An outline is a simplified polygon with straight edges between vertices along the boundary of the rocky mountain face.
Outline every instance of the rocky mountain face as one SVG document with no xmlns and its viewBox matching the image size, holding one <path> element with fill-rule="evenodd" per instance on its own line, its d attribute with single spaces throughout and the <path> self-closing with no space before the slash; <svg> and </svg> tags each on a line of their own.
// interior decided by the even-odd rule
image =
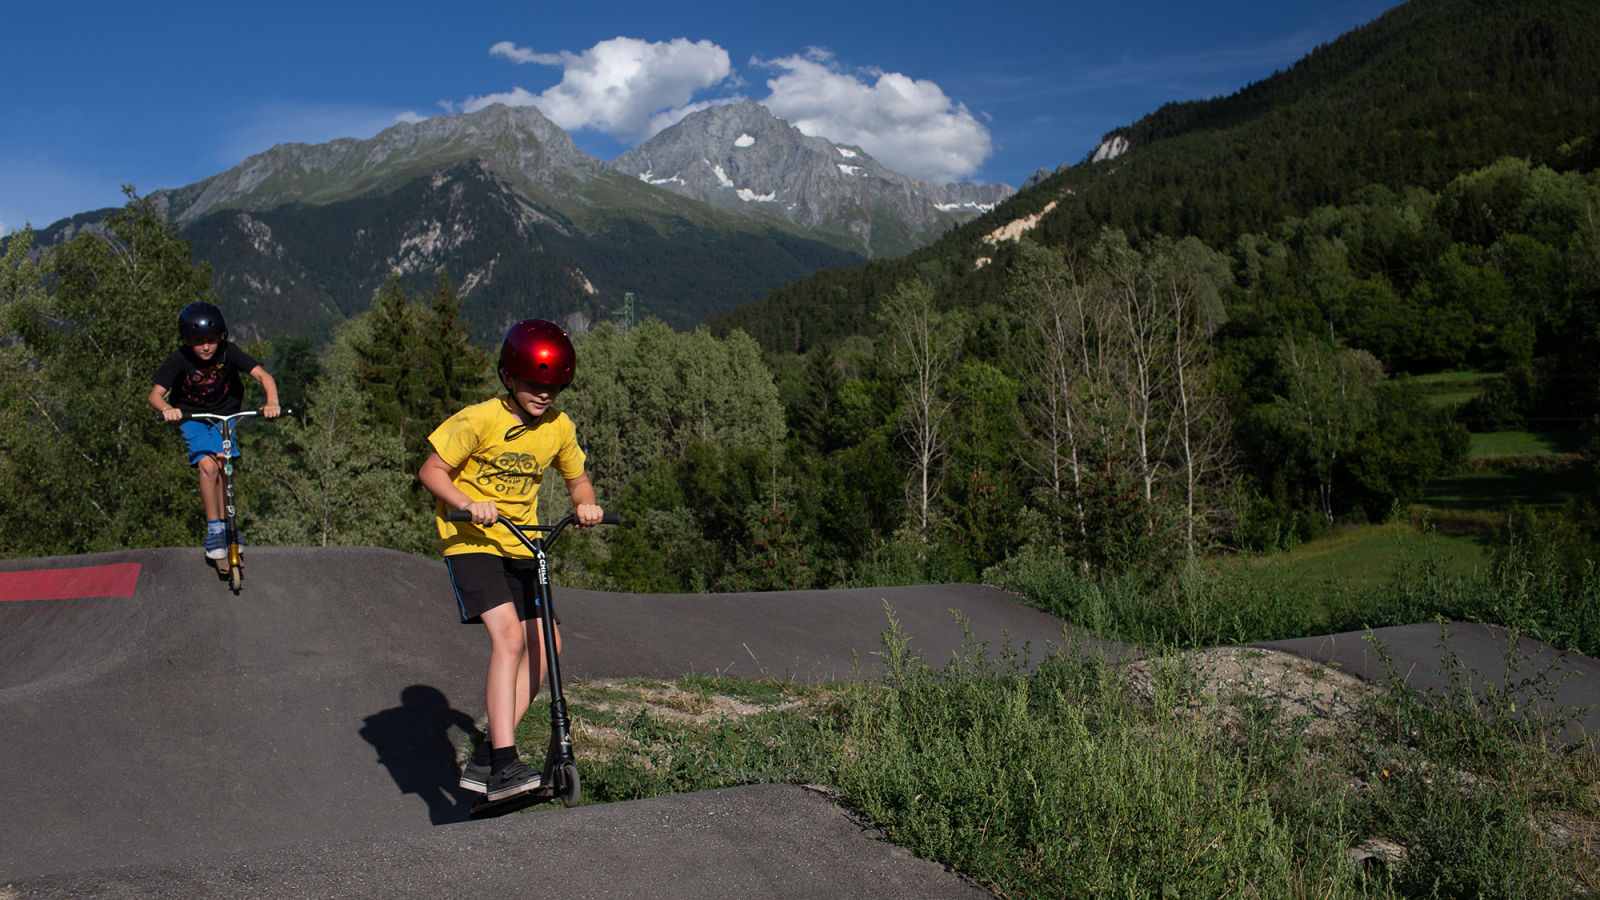
<svg viewBox="0 0 1600 900">
<path fill-rule="evenodd" d="M 724 209 L 751 212 L 803 226 L 830 241 L 869 256 L 897 256 L 928 243 L 949 228 L 976 217 L 1015 192 L 1009 185 L 939 184 L 890 172 L 859 147 L 837 144 L 827 138 L 806 136 L 751 99 L 740 104 L 712 107 L 692 114 L 610 164 L 641 181 Z"/>
<path fill-rule="evenodd" d="M 180 228 L 218 209 L 268 210 L 292 203 L 322 205 L 394 189 L 410 181 L 468 159 L 478 160 L 484 169 L 514 185 L 530 199 L 582 220 L 587 207 L 616 205 L 618 199 L 659 207 L 662 199 L 619 178 L 614 170 L 576 148 L 568 134 L 533 108 L 495 105 L 475 113 L 436 117 L 417 123 L 400 123 L 367 140 L 341 139 L 318 145 L 283 144 L 249 158 L 225 172 L 180 189 L 151 193 L 151 198 Z M 601 192 L 622 193 L 607 204 L 592 196 Z"/>
<path fill-rule="evenodd" d="M 1070 163 L 1062 162 L 1054 171 L 1043 167 L 1037 169 L 1035 173 L 1025 180 L 1018 191 L 1025 191 L 1060 173 L 1067 171 L 1070 167 Z"/>
<path fill-rule="evenodd" d="M 300 335 L 323 339 L 342 321 L 365 310 L 374 294 L 396 273 L 415 291 L 429 291 L 440 274 L 447 274 L 463 299 L 463 315 L 480 338 L 493 339 L 512 321 L 532 314 L 564 322 L 610 319 L 626 293 L 635 293 L 638 312 L 682 329 L 816 270 L 860 262 L 861 256 L 822 241 L 798 225 L 736 210 L 719 210 L 629 177 L 575 148 L 569 136 L 533 108 L 494 106 L 478 112 L 397 125 L 368 140 L 343 139 L 319 145 L 282 144 L 202 182 L 149 195 L 189 243 L 196 260 L 213 265 L 214 284 L 236 336 Z M 59 222 L 37 235 L 44 246 L 99 227 L 104 211 Z"/>
<path fill-rule="evenodd" d="M 493 339 L 513 320 L 527 316 L 590 322 L 610 318 L 632 292 L 638 312 L 682 329 L 818 270 L 908 252 L 1014 193 L 1007 185 L 939 185 L 890 172 L 860 149 L 803 135 L 753 102 L 696 113 L 611 165 L 587 155 L 535 108 L 494 106 L 472 113 L 398 124 L 370 139 L 279 145 L 201 182 L 148 195 L 190 244 L 195 259 L 212 264 L 215 288 L 240 338 L 300 335 L 323 339 L 342 321 L 365 310 L 376 292 L 396 274 L 414 291 L 427 292 L 443 273 L 463 298 L 463 315 L 480 338 Z M 43 246 L 98 227 L 105 211 L 58 222 L 37 236 Z"/>
</svg>

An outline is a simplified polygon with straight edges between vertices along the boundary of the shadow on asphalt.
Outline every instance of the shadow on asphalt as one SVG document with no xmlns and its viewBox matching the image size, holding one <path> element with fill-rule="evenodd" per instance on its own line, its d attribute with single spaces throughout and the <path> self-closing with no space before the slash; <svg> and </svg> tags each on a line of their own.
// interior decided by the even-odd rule
<svg viewBox="0 0 1600 900">
<path fill-rule="evenodd" d="M 401 691 L 401 706 L 386 709 L 365 718 L 358 734 L 377 751 L 377 761 L 385 767 L 401 793 L 418 795 L 427 805 L 431 824 L 436 825 L 467 821 L 472 803 L 478 795 L 459 787 L 460 767 L 451 734 L 452 727 L 479 740 L 483 736 L 470 715 L 451 707 L 447 698 L 439 689 L 415 683 Z"/>
</svg>

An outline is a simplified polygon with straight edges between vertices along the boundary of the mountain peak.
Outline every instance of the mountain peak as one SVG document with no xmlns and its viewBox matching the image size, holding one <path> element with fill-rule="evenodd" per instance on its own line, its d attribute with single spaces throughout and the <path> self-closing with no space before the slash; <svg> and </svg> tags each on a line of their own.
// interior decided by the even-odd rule
<svg viewBox="0 0 1600 900">
<path fill-rule="evenodd" d="M 745 210 L 777 217 L 810 228 L 842 235 L 843 241 L 869 255 L 898 255 L 922 245 L 954 225 L 981 214 L 1015 192 L 1007 185 L 939 184 L 898 174 L 882 166 L 859 146 L 837 143 L 825 137 L 806 135 L 752 99 L 738 104 L 710 107 L 691 114 L 610 163 L 613 167 L 642 181 L 724 208 Z"/>
<path fill-rule="evenodd" d="M 577 149 L 569 135 L 532 106 L 509 107 L 497 103 L 477 112 L 433 117 L 419 122 L 400 122 L 369 139 L 343 138 L 320 144 L 284 143 L 248 158 L 227 171 L 179 189 L 153 192 L 151 198 L 173 221 L 181 225 L 222 207 L 257 211 L 295 202 L 327 203 L 376 190 L 391 189 L 430 169 L 450 165 L 467 158 L 484 158 L 502 174 L 533 185 L 552 186 L 559 171 L 568 171 L 585 180 L 609 175 L 604 164 Z"/>
</svg>

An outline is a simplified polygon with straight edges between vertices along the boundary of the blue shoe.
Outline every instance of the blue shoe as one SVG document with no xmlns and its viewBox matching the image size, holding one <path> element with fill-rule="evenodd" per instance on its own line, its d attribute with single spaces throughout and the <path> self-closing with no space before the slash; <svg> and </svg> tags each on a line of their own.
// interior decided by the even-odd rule
<svg viewBox="0 0 1600 900">
<path fill-rule="evenodd" d="M 212 532 L 208 530 L 204 543 L 205 553 L 208 559 L 215 560 L 225 559 L 227 555 L 225 532 Z"/>
</svg>

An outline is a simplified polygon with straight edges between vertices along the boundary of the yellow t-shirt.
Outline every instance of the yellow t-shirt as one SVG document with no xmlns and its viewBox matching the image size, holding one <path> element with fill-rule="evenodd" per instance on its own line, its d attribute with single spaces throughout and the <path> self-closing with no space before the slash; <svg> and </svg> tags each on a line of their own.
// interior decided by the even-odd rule
<svg viewBox="0 0 1600 900">
<path fill-rule="evenodd" d="M 536 525 L 538 492 L 545 470 L 553 463 L 564 479 L 575 479 L 584 473 L 585 454 L 576 441 L 572 419 L 552 408 L 526 429 L 503 397 L 465 407 L 431 433 L 429 440 L 437 454 L 451 469 L 453 483 L 475 502 L 493 501 L 501 514 L 519 526 Z M 442 501 L 436 505 L 441 554 L 446 556 L 465 553 L 491 553 L 509 557 L 530 558 L 532 554 L 505 527 L 448 522 L 443 517 L 447 508 Z"/>
</svg>

